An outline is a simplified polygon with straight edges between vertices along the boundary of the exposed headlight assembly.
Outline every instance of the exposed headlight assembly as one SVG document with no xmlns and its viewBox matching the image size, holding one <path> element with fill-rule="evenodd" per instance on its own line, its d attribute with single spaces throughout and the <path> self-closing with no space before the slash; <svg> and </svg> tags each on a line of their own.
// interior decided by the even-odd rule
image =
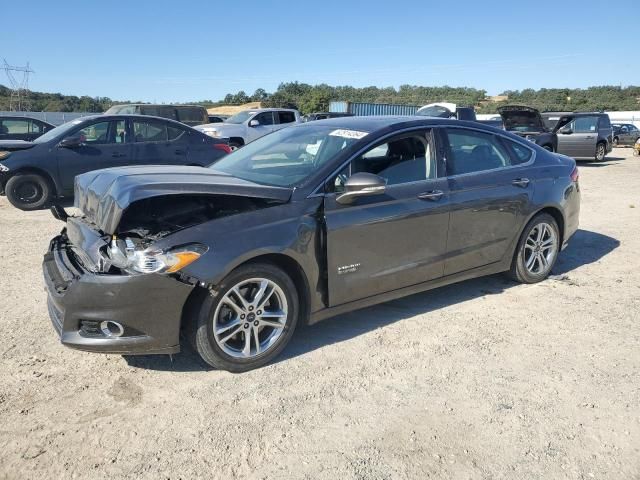
<svg viewBox="0 0 640 480">
<path fill-rule="evenodd" d="M 184 268 L 195 261 L 207 251 L 209 247 L 199 244 L 190 244 L 163 250 L 157 249 L 152 246 L 144 249 L 137 248 L 131 239 L 119 240 L 114 236 L 107 252 L 111 264 L 131 274 L 148 274 L 152 273 L 167 274 L 174 273 Z"/>
</svg>

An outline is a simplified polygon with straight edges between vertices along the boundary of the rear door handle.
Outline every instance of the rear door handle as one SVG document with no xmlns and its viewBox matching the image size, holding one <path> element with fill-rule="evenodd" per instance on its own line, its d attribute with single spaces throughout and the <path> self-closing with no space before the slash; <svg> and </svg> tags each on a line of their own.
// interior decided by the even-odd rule
<svg viewBox="0 0 640 480">
<path fill-rule="evenodd" d="M 422 200 L 438 201 L 444 195 L 443 191 L 439 190 L 434 190 L 432 191 L 426 192 L 418 195 L 418 198 Z"/>
<path fill-rule="evenodd" d="M 527 178 L 517 178 L 512 181 L 513 186 L 517 186 L 522 188 L 526 188 L 530 182 L 531 181 Z"/>
</svg>

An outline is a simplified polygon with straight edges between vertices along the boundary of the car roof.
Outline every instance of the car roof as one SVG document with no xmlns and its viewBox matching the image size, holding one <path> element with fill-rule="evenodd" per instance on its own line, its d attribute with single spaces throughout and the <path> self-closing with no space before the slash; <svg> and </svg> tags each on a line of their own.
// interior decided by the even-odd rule
<svg viewBox="0 0 640 480">
<path fill-rule="evenodd" d="M 114 107 L 129 106 L 139 106 L 160 107 L 191 107 L 206 108 L 200 105 L 188 104 L 158 104 L 136 103 L 126 103 L 124 104 L 113 104 L 110 108 Z"/>
<path fill-rule="evenodd" d="M 446 119 L 437 117 L 419 116 L 352 116 L 348 117 L 340 117 L 318 120 L 311 123 L 304 123 L 299 126 L 291 128 L 298 128 L 307 125 L 319 126 L 324 125 L 340 128 L 372 132 L 388 127 L 415 126 L 423 125 L 430 126 L 444 125 L 477 127 L 484 129 L 491 130 L 491 127 L 472 121 L 465 121 L 454 119 Z"/>
<path fill-rule="evenodd" d="M 97 119 L 106 119 L 106 120 L 119 118 L 120 119 L 126 118 L 147 120 L 151 119 L 165 122 L 175 124 L 182 127 L 191 128 L 190 126 L 175 120 L 157 116 L 134 114 L 98 114 L 94 115 L 83 116 L 69 121 L 75 121 L 76 123 L 80 123 L 85 121 L 89 121 Z"/>
<path fill-rule="evenodd" d="M 50 123 L 45 120 L 38 118 L 28 116 L 18 115 L 0 115 L 0 120 L 6 119 L 17 120 L 32 120 L 41 122 L 47 124 L 51 125 Z"/>
</svg>

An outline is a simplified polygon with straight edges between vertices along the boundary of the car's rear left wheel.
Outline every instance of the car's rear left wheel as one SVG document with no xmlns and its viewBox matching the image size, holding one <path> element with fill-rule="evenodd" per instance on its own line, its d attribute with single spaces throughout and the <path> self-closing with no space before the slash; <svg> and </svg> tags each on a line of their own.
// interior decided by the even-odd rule
<svg viewBox="0 0 640 480">
<path fill-rule="evenodd" d="M 536 283 L 545 279 L 550 273 L 557 259 L 560 249 L 560 235 L 557 222 L 552 216 L 546 213 L 539 213 L 526 226 L 521 236 L 514 256 L 509 274 L 513 279 L 522 283 Z"/>
<path fill-rule="evenodd" d="M 191 342 L 204 361 L 215 368 L 236 372 L 242 372 L 263 366 L 275 358 L 284 348 L 289 341 L 297 324 L 299 305 L 296 288 L 289 276 L 278 267 L 268 263 L 257 263 L 242 266 L 235 270 L 217 286 L 214 294 L 205 296 L 198 310 L 197 318 L 193 319 Z"/>
<path fill-rule="evenodd" d="M 595 160 L 599 162 L 599 161 L 603 161 L 606 155 L 606 148 L 605 144 L 601 142 L 597 144 L 595 154 Z"/>
</svg>

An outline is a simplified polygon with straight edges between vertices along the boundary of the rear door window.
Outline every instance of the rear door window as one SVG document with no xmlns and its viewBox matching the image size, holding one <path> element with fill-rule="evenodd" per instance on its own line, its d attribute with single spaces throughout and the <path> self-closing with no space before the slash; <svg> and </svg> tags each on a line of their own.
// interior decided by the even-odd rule
<svg viewBox="0 0 640 480">
<path fill-rule="evenodd" d="M 445 130 L 448 141 L 449 152 L 447 156 L 447 172 L 449 176 L 473 173 L 497 169 L 512 165 L 511 157 L 495 135 L 479 131 L 460 128 L 447 128 Z"/>
<path fill-rule="evenodd" d="M 167 127 L 168 135 L 168 140 L 171 141 L 183 138 L 183 135 L 186 135 L 187 131 L 184 129 L 172 125 Z"/>
<path fill-rule="evenodd" d="M 151 142 L 166 142 L 168 138 L 167 126 L 163 123 L 152 121 L 145 121 L 133 120 L 133 128 L 134 140 L 136 143 Z"/>
<path fill-rule="evenodd" d="M 274 123 L 273 113 L 271 112 L 263 112 L 265 113 L 261 113 L 254 118 L 256 121 L 257 119 L 260 124 L 261 125 L 273 125 Z"/>
<path fill-rule="evenodd" d="M 279 119 L 279 123 L 282 124 L 292 123 L 296 121 L 295 115 L 293 112 L 283 111 L 278 111 L 277 114 Z"/>
</svg>

